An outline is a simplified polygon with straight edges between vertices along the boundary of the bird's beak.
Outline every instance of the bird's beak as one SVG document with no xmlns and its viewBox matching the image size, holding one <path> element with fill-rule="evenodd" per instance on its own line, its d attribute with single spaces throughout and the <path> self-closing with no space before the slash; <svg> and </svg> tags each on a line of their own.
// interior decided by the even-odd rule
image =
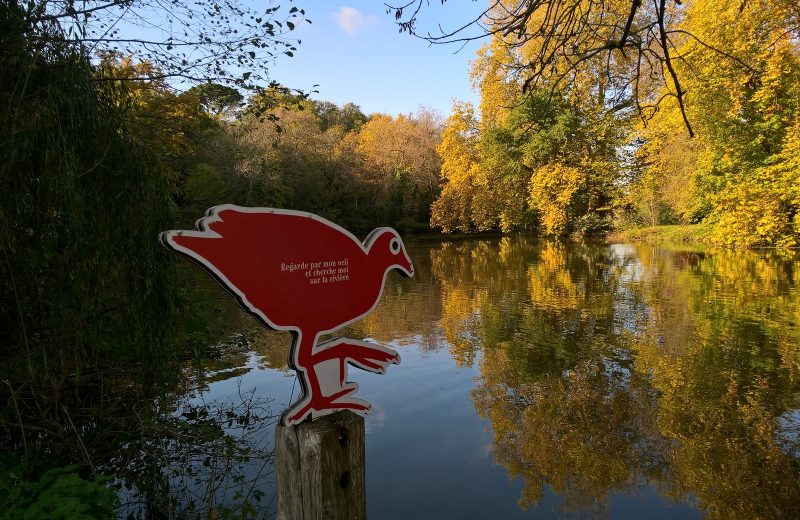
<svg viewBox="0 0 800 520">
<path fill-rule="evenodd" d="M 403 251 L 404 260 L 405 260 L 404 264 L 399 266 L 399 269 L 404 276 L 409 277 L 414 277 L 414 271 L 413 264 L 410 259 L 407 253 Z"/>
</svg>

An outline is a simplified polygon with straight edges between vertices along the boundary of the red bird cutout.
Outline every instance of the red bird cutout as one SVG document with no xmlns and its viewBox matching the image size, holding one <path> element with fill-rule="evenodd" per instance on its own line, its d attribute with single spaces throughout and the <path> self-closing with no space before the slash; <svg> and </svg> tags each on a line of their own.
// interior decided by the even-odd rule
<svg viewBox="0 0 800 520">
<path fill-rule="evenodd" d="M 362 242 L 340 226 L 310 213 L 268 208 L 248 208 L 231 205 L 223 205 L 209 209 L 206 217 L 197 221 L 197 231 L 165 231 L 158 237 L 162 244 L 196 262 L 234 295 L 242 307 L 269 328 L 294 333 L 288 364 L 297 371 L 303 394 L 282 416 L 283 423 L 289 427 L 304 420 L 347 409 L 366 414 L 370 407 L 368 402 L 353 397 L 358 385 L 347 381 L 347 364 L 376 373 L 384 373 L 388 364 L 400 362 L 399 353 L 378 344 L 342 338 L 317 344 L 319 337 L 354 322 L 370 313 L 378 303 L 388 271 L 396 269 L 406 276 L 413 276 L 413 267 L 400 236 L 392 228 L 377 228 Z"/>
</svg>

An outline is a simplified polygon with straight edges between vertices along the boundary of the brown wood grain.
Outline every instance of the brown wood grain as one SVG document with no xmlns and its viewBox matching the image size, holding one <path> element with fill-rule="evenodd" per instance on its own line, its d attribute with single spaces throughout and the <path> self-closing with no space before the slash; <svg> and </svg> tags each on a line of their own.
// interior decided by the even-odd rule
<svg viewBox="0 0 800 520">
<path fill-rule="evenodd" d="M 293 427 L 277 426 L 276 437 L 276 467 L 278 514 L 278 520 L 363 520 L 366 516 L 364 450 L 365 431 L 363 417 L 348 411 L 342 411 L 311 421 L 307 421 Z"/>
</svg>

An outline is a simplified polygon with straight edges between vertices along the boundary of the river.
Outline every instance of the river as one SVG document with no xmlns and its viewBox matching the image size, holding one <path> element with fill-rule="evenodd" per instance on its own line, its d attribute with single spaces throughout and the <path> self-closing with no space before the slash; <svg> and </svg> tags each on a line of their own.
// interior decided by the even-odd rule
<svg viewBox="0 0 800 520">
<path fill-rule="evenodd" d="M 685 246 L 669 247 L 639 244 L 575 243 L 514 236 L 488 239 L 412 240 L 406 245 L 417 270 L 413 280 L 391 273 L 375 313 L 340 334 L 377 341 L 399 350 L 403 362 L 382 376 L 350 369 L 350 375 L 374 409 L 366 418 L 367 516 L 377 519 L 596 518 L 749 518 L 800 517 L 800 266 L 797 255 L 763 251 L 706 250 Z M 263 398 L 274 417 L 297 395 L 299 385 L 284 363 L 290 337 L 261 329 L 247 316 L 231 331 L 222 356 L 193 376 L 184 407 Z M 268 517 L 274 488 L 269 459 L 241 458 L 237 476 L 224 474 L 215 496 L 220 503 L 234 502 L 235 479 L 256 483 L 263 495 L 256 510 Z M 266 454 L 271 449 L 273 420 L 248 433 Z"/>
</svg>

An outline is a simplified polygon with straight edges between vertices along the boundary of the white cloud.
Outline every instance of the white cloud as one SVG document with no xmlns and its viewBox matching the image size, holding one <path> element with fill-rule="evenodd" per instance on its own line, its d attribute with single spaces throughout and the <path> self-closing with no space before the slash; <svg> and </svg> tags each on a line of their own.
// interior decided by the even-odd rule
<svg viewBox="0 0 800 520">
<path fill-rule="evenodd" d="M 335 14 L 337 24 L 341 30 L 348 34 L 353 35 L 360 31 L 364 30 L 376 21 L 376 17 L 373 15 L 364 15 L 356 9 L 351 7 L 341 7 L 336 15 Z"/>
</svg>

